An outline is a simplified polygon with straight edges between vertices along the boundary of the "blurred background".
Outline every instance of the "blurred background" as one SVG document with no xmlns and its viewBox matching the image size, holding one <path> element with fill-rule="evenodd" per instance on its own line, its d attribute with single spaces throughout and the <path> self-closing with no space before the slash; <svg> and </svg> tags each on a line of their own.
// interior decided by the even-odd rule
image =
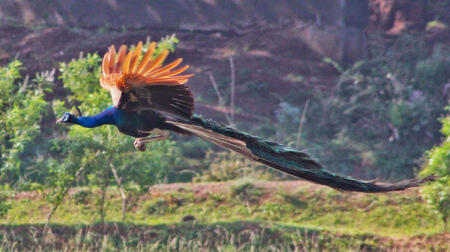
<svg viewBox="0 0 450 252">
<path fill-rule="evenodd" d="M 165 250 L 337 250 L 447 250 L 450 201 L 450 118 L 448 114 L 450 95 L 450 0 L 282 0 L 278 1 L 204 0 L 108 1 L 84 0 L 1 0 L 0 6 L 0 248 L 7 250 L 68 248 L 86 250 L 108 249 Z M 440 176 L 439 181 L 406 192 L 375 195 L 344 193 L 303 182 L 259 164 L 253 163 L 193 137 L 172 136 L 170 140 L 149 145 L 145 153 L 137 152 L 133 146 L 133 140 L 109 126 L 92 129 L 55 125 L 56 117 L 78 105 L 86 116 L 100 112 L 111 104 L 109 93 L 98 84 L 101 59 L 110 45 L 134 45 L 140 41 L 158 41 L 158 51 L 170 49 L 169 60 L 181 57 L 195 76 L 188 81 L 196 100 L 196 113 L 255 135 L 294 147 L 309 153 L 334 173 L 365 180 L 377 179 L 390 182 L 433 174 Z"/>
</svg>

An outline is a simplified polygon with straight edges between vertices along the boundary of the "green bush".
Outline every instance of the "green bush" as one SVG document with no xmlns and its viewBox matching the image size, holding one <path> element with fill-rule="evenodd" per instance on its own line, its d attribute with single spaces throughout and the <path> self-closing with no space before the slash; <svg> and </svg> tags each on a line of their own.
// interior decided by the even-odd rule
<svg viewBox="0 0 450 252">
<path fill-rule="evenodd" d="M 12 204 L 7 193 L 1 192 L 0 193 L 0 218 L 4 217 L 12 207 Z"/>
<path fill-rule="evenodd" d="M 271 178 L 270 174 L 268 173 L 266 168 L 262 165 L 249 160 L 244 158 L 238 154 L 233 152 L 226 151 L 220 152 L 210 151 L 206 153 L 204 165 L 208 168 L 205 170 L 194 179 L 197 181 L 227 181 L 236 179 L 244 177 L 250 177 L 254 179 L 267 179 Z"/>
<path fill-rule="evenodd" d="M 166 199 L 162 198 L 158 198 L 157 200 L 149 202 L 145 207 L 145 212 L 148 214 L 156 214 L 161 215 L 166 214 L 169 208 L 169 204 Z"/>
<path fill-rule="evenodd" d="M 357 64 L 343 73 L 338 83 L 336 96 L 332 101 L 332 109 L 328 119 L 335 122 L 336 137 L 332 143 L 347 148 L 350 153 L 354 152 L 356 157 L 353 161 L 349 160 L 352 167 L 363 166 L 368 169 L 366 177 L 404 178 L 414 176 L 412 167 L 417 166 L 416 160 L 426 148 L 431 146 L 438 137 L 438 126 L 435 120 L 442 111 L 442 104 L 436 102 L 436 97 L 434 91 L 439 89 L 414 87 L 411 77 L 406 78 L 401 76 L 406 72 L 397 72 L 389 66 L 389 62 L 382 60 L 374 60 Z M 436 70 L 440 68 L 431 68 L 430 71 Z M 440 88 L 444 83 L 438 82 Z M 398 68 L 397 71 L 406 71 Z"/>
<path fill-rule="evenodd" d="M 46 92 L 51 91 L 50 87 L 53 85 L 53 72 L 37 74 L 35 78 L 30 81 L 27 75 L 23 80 L 20 73 L 23 69 L 21 61 L 15 60 L 6 66 L 0 68 L 0 114 L 0 127 L 2 131 L 0 134 L 0 183 L 8 183 L 18 188 L 30 182 L 43 182 L 45 178 L 47 170 L 45 164 L 49 154 L 49 145 L 46 139 L 48 131 L 43 127 L 42 122 L 48 112 L 49 107 L 45 97 Z"/>
<path fill-rule="evenodd" d="M 256 186 L 252 183 L 247 181 L 242 181 L 237 184 L 231 187 L 230 195 L 232 199 L 233 198 L 237 199 L 242 202 L 251 203 L 258 202 L 259 198 L 263 193 L 262 188 Z"/>
<path fill-rule="evenodd" d="M 73 196 L 73 198 L 76 204 L 78 204 L 85 205 L 89 203 L 91 198 L 92 198 L 93 194 L 90 190 L 79 190 L 81 191 L 77 191 Z"/>
<path fill-rule="evenodd" d="M 421 172 L 422 175 L 429 175 L 433 174 L 439 178 L 436 181 L 428 184 L 422 187 L 421 192 L 428 204 L 436 210 L 442 217 L 444 221 L 448 224 L 448 220 L 450 216 L 450 116 L 449 116 L 441 120 L 443 125 L 441 133 L 444 135 L 444 140 L 440 146 L 436 146 L 426 153 L 426 156 L 428 160 L 424 168 Z"/>
</svg>

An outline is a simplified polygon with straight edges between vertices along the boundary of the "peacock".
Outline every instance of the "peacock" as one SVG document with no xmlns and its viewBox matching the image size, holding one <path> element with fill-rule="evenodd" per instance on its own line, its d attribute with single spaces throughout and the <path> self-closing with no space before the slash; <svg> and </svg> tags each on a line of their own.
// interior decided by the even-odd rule
<svg viewBox="0 0 450 252">
<path fill-rule="evenodd" d="M 133 51 L 125 45 L 121 45 L 117 52 L 113 44 L 105 54 L 102 61 L 100 81 L 101 86 L 110 92 L 112 99 L 112 105 L 102 112 L 96 115 L 83 117 L 80 113 L 65 113 L 57 122 L 79 125 L 88 128 L 98 127 L 104 125 L 115 125 L 121 133 L 131 136 L 135 138 L 134 145 L 137 150 L 145 152 L 145 144 L 149 142 L 167 139 L 169 131 L 184 135 L 193 135 L 241 155 L 249 159 L 266 165 L 299 178 L 334 188 L 343 191 L 353 191 L 371 193 L 403 190 L 407 188 L 418 186 L 427 181 L 435 180 L 433 176 L 413 179 L 391 184 L 374 181 L 363 181 L 336 175 L 330 172 L 320 163 L 312 158 L 307 154 L 293 148 L 260 138 L 203 118 L 199 115 L 193 113 L 194 109 L 194 99 L 190 88 L 185 84 L 193 74 L 181 74 L 189 68 L 189 64 L 178 68 L 182 61 L 181 57 L 166 65 L 162 65 L 170 51 L 164 50 L 155 58 L 156 42 L 151 42 L 147 50 L 143 56 L 143 43 L 139 42 Z"/>
</svg>

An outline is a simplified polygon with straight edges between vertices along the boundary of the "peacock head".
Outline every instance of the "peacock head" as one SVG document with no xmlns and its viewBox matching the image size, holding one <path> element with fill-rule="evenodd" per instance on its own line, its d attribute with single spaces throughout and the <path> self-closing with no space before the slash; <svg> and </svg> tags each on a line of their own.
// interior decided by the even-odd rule
<svg viewBox="0 0 450 252">
<path fill-rule="evenodd" d="M 76 106 L 74 111 L 70 113 L 68 112 L 63 114 L 63 116 L 59 118 L 56 122 L 58 123 L 62 122 L 63 123 L 67 123 L 71 124 L 75 123 L 76 119 L 79 117 L 81 117 L 81 112 L 79 108 L 77 107 Z"/>
<path fill-rule="evenodd" d="M 61 117 L 55 122 L 60 123 L 60 122 L 64 123 L 73 123 L 75 118 L 76 118 L 75 116 L 70 113 L 64 113 L 62 117 Z"/>
</svg>

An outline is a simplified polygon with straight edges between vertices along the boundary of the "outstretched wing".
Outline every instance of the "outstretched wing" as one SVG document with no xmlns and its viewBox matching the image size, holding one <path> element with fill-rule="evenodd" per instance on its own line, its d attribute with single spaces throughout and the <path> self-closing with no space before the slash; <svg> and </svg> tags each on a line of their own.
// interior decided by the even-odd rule
<svg viewBox="0 0 450 252">
<path fill-rule="evenodd" d="M 113 44 L 104 56 L 102 64 L 102 73 L 100 80 L 101 86 L 110 91 L 114 106 L 131 111 L 140 112 L 148 110 L 156 111 L 169 117 L 169 118 L 178 117 L 186 118 L 191 116 L 193 112 L 194 102 L 191 91 L 188 86 L 184 85 L 192 75 L 179 75 L 189 67 L 188 65 L 175 69 L 183 60 L 180 58 L 164 66 L 163 63 L 169 53 L 167 49 L 154 58 L 156 43 L 152 42 L 146 52 L 142 57 L 143 43 L 139 42 L 135 49 L 127 51 L 127 45 L 122 45 L 117 53 Z"/>
</svg>

